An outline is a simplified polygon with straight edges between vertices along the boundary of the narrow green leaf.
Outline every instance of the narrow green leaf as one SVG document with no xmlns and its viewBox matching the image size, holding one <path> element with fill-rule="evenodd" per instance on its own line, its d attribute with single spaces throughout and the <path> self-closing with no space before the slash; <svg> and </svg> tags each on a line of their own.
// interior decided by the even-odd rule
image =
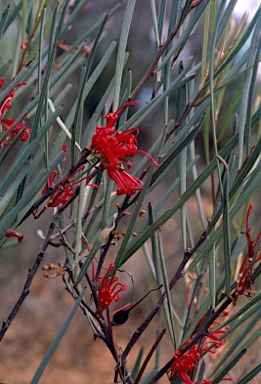
<svg viewBox="0 0 261 384">
<path fill-rule="evenodd" d="M 119 101 L 121 85 L 123 68 L 124 68 L 125 54 L 128 36 L 129 36 L 129 31 L 132 18 L 135 6 L 136 0 L 129 0 L 126 5 L 126 9 L 123 20 L 122 28 L 120 36 L 119 44 L 116 62 L 115 77 L 115 91 L 113 105 L 113 110 L 117 109 L 119 105 Z"/>
<path fill-rule="evenodd" d="M 159 47 L 160 42 L 158 26 L 157 18 L 157 14 L 156 9 L 155 0 L 150 0 L 150 6 L 152 17 L 152 24 L 155 37 L 156 42 Z"/>
<path fill-rule="evenodd" d="M 131 377 L 134 379 L 135 379 L 139 371 L 143 355 L 144 351 L 144 347 L 141 347 L 141 348 L 138 355 L 134 365 L 133 369 L 131 373 Z"/>
<path fill-rule="evenodd" d="M 241 328 L 240 334 L 235 337 L 235 340 L 229 344 L 229 347 L 219 360 L 217 365 L 215 367 L 215 371 L 212 373 L 216 373 L 216 371 L 222 371 L 224 366 L 228 363 L 228 366 L 230 363 L 228 362 L 234 358 L 230 358 L 234 354 L 236 350 L 244 348 L 245 349 L 250 348 L 253 343 L 256 342 L 261 334 L 261 328 L 260 328 L 250 335 L 250 330 L 252 330 L 258 322 L 260 318 L 260 312 L 261 314 L 260 308 L 256 308 L 255 316 L 253 316 L 251 322 L 246 325 L 243 329 Z M 245 316 L 244 321 L 248 320 L 248 316 Z M 237 320 L 243 324 L 242 319 Z M 230 334 L 226 333 L 226 336 Z"/>
<path fill-rule="evenodd" d="M 254 369 L 249 372 L 242 378 L 238 381 L 238 384 L 246 384 L 251 382 L 251 380 L 261 372 L 261 363 L 254 368 Z"/>
<path fill-rule="evenodd" d="M 88 3 L 89 3 L 89 0 L 82 0 L 77 2 L 75 7 L 73 8 L 73 12 L 71 12 L 68 18 L 64 24 L 63 23 L 63 27 L 61 31 L 61 36 L 63 36 L 67 31 L 70 26 L 81 12 L 82 12 L 84 6 Z M 66 6 L 65 8 L 67 8 Z"/>
<path fill-rule="evenodd" d="M 46 72 L 44 82 L 43 82 L 39 99 L 32 128 L 32 132 L 30 138 L 30 142 L 36 137 L 38 128 L 41 120 L 42 109 L 47 95 L 48 94 L 49 82 L 50 78 L 56 51 L 56 47 L 58 40 L 60 31 L 58 27 L 55 33 L 58 15 L 58 5 L 56 5 L 52 20 L 52 25 L 50 34 L 51 36 L 51 40 L 49 46 L 48 55 L 48 59 L 46 68 Z M 61 29 L 61 24 L 60 27 Z"/>
<path fill-rule="evenodd" d="M 154 369 L 149 373 L 148 374 L 143 380 L 142 380 L 140 384 L 150 384 L 151 380 L 155 374 L 156 373 L 156 369 Z"/>
<path fill-rule="evenodd" d="M 256 88 L 258 70 L 260 62 L 261 42 L 260 32 L 261 30 L 261 17 L 260 17 L 255 28 L 250 45 L 252 48 L 248 60 L 247 67 L 250 67 L 253 63 L 253 68 L 251 72 L 245 75 L 249 75 L 249 91 L 246 98 L 245 126 L 245 135 L 246 145 L 245 143 L 246 149 L 248 155 L 250 151 L 250 140 L 251 118 L 255 93 L 255 86 Z"/>
<path fill-rule="evenodd" d="M 139 200 L 137 201 L 135 209 L 127 230 L 126 235 L 125 235 L 120 248 L 118 252 L 117 256 L 115 260 L 115 272 L 122 264 L 122 258 L 124 257 L 124 253 L 127 245 L 132 235 L 132 233 L 141 209 L 142 209 L 143 202 L 148 192 L 153 174 L 154 170 L 153 167 L 151 167 L 146 177 L 146 181 L 142 190 L 140 194 Z M 165 140 L 165 132 L 162 134 L 160 139 L 156 154 L 156 158 L 158 158 L 159 154 L 161 151 L 163 144 Z M 151 236 L 149 236 L 146 240 L 150 237 Z"/>
<path fill-rule="evenodd" d="M 175 55 L 185 43 L 188 39 L 192 32 L 192 31 L 200 20 L 204 13 L 204 10 L 210 0 L 203 0 L 197 7 L 190 20 L 190 21 L 177 41 L 173 46 L 157 68 L 159 70 L 164 66 L 169 63 L 169 62 L 174 54 Z M 187 14 L 187 9 L 183 9 L 183 13 L 179 21 L 179 25 L 183 22 L 184 18 Z M 186 2 L 188 6 L 189 1 L 191 4 L 191 0 L 190 0 Z"/>
<path fill-rule="evenodd" d="M 0 104 L 2 104 L 2 103 L 6 97 L 13 89 L 18 84 L 24 81 L 24 79 L 28 71 L 28 66 L 25 66 L 14 79 L 1 94 L 0 97 Z M 19 119 L 18 117 L 17 120 Z"/>
<path fill-rule="evenodd" d="M 153 113 L 156 109 L 164 100 L 164 99 L 177 89 L 181 87 L 190 81 L 195 78 L 195 74 L 193 74 L 185 76 L 185 72 L 189 71 L 190 66 L 190 64 L 174 81 L 167 90 L 143 107 L 128 120 L 120 129 L 125 130 L 133 126 L 139 126 L 142 121 Z"/>
<path fill-rule="evenodd" d="M 164 309 L 165 314 L 172 343 L 175 350 L 177 346 L 176 343 L 175 327 L 174 326 L 173 311 L 172 304 L 169 287 L 169 282 L 167 274 L 167 270 L 165 262 L 165 260 L 163 252 L 163 247 L 160 229 L 159 228 L 158 235 L 158 242 L 159 256 L 161 267 L 161 271 L 163 279 L 165 292 L 166 292 L 167 301 L 167 305 Z"/>
<path fill-rule="evenodd" d="M 12 165 L 9 169 L 8 173 L 2 183 L 0 187 L 0 195 L 3 195 L 6 191 L 11 181 L 15 178 L 21 167 L 31 155 L 40 142 L 47 131 L 48 131 L 55 120 L 60 113 L 62 109 L 58 108 L 51 116 L 43 126 L 42 126 L 40 131 L 36 138 L 30 143 L 24 143 L 24 145 L 22 149 L 18 154 L 15 160 Z"/>
<path fill-rule="evenodd" d="M 5 28 L 6 24 L 7 18 L 9 11 L 10 6 L 8 5 L 5 9 L 2 15 L 0 22 L 0 39 L 1 39 L 4 33 Z"/>
<path fill-rule="evenodd" d="M 23 1 L 21 1 L 13 7 L 13 11 L 9 13 L 9 17 L 7 19 L 3 33 L 7 32 L 6 31 L 13 22 L 21 10 L 22 9 Z"/>
<path fill-rule="evenodd" d="M 209 176 L 214 170 L 216 165 L 215 159 L 214 158 L 207 167 L 192 184 L 180 198 L 176 204 L 169 209 L 165 211 L 165 213 L 158 219 L 157 219 L 153 225 L 145 230 L 142 236 L 141 236 L 136 240 L 132 243 L 130 247 L 127 247 L 123 256 L 122 263 L 126 261 L 134 253 L 139 249 L 142 245 L 160 225 L 162 225 L 177 211 L 202 184 Z M 236 144 L 237 135 L 236 137 L 235 135 L 220 153 L 221 156 L 224 157 L 230 153 Z"/>
<path fill-rule="evenodd" d="M 67 330 L 80 304 L 85 292 L 83 289 L 81 293 L 75 303 L 64 323 L 56 337 L 48 349 L 48 350 L 40 364 L 30 383 L 33 384 L 37 384 L 43 373 L 52 356 L 60 342 Z"/>
<path fill-rule="evenodd" d="M 231 292 L 231 246 L 230 231 L 231 223 L 230 218 L 229 195 L 229 172 L 228 165 L 224 162 L 225 169 L 225 173 L 223 187 L 223 229 L 224 259 L 225 277 L 225 281 L 226 293 L 228 297 Z"/>
<path fill-rule="evenodd" d="M 82 99 L 85 100 L 89 93 L 100 76 L 111 57 L 117 44 L 116 42 L 112 42 L 108 48 L 102 59 L 96 67 L 92 74 L 85 85 L 84 88 Z M 75 114 L 77 104 L 77 100 L 76 100 L 66 120 L 65 124 L 67 127 L 71 127 Z"/>
<path fill-rule="evenodd" d="M 214 245 L 209 251 L 208 262 L 209 260 L 209 277 L 208 275 L 209 283 L 209 290 L 210 294 L 211 302 L 212 309 L 215 309 L 216 305 L 216 250 Z M 213 231 L 215 231 L 215 228 L 213 228 Z"/>
<path fill-rule="evenodd" d="M 2 197 L 0 201 L 0 210 L 2 210 L 5 205 L 14 195 L 25 176 L 27 175 L 30 164 L 30 163 L 28 160 L 21 168 L 20 172 L 19 173 L 15 179 Z"/>
<path fill-rule="evenodd" d="M 226 364 L 226 365 L 222 371 L 220 372 L 218 376 L 214 378 L 213 383 L 214 384 L 218 384 L 229 372 L 240 360 L 246 353 L 247 351 L 247 349 L 243 349 L 236 355 L 235 355 L 229 363 L 230 364 Z"/>
</svg>

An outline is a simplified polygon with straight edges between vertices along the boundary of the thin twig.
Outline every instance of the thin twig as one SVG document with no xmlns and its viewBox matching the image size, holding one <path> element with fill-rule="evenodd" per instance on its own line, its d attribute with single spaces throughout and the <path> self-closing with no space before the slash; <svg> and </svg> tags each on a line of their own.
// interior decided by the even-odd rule
<svg viewBox="0 0 261 384">
<path fill-rule="evenodd" d="M 148 326 L 152 320 L 158 312 L 166 297 L 166 292 L 164 292 L 158 301 L 155 307 L 149 315 L 135 332 L 127 345 L 123 353 L 123 357 L 125 360 L 134 345 Z M 169 284 L 169 290 L 172 290 L 178 280 L 182 277 L 185 266 L 189 260 L 194 254 L 203 242 L 204 242 L 208 235 L 209 229 L 209 225 L 203 233 L 198 241 L 192 249 L 188 249 L 184 252 L 184 256 L 182 261 L 179 266 L 175 274 L 171 280 Z"/>
<path fill-rule="evenodd" d="M 178 24 L 172 31 L 164 43 L 160 45 L 156 54 L 149 67 L 147 71 L 139 83 L 133 91 L 129 97 L 129 100 L 133 100 L 149 79 L 155 75 L 155 69 L 156 65 L 163 54 L 169 45 L 176 35 L 179 29 L 180 25 Z"/>
<path fill-rule="evenodd" d="M 43 195 L 39 198 L 37 200 L 28 211 L 24 216 L 19 223 L 19 225 L 24 221 L 35 211 L 36 211 L 45 200 L 52 195 L 53 191 L 59 187 L 59 185 L 63 185 L 63 184 L 68 178 L 71 175 L 81 166 L 87 163 L 87 158 L 89 154 L 89 151 L 86 147 L 82 152 L 82 154 L 80 158 L 74 166 L 70 168 L 68 172 L 66 174 L 63 179 L 56 183 L 53 188 L 51 188 L 47 189 L 47 190 L 44 195 Z M 88 182 L 97 175 L 97 170 L 95 170 L 90 176 L 88 180 Z M 76 196 L 77 196 L 79 192 L 79 188 L 76 188 L 74 192 Z"/>
<path fill-rule="evenodd" d="M 18 300 L 6 321 L 2 325 L 0 332 L 0 342 L 4 335 L 19 311 L 25 299 L 29 293 L 31 284 L 34 277 L 39 267 L 44 256 L 46 250 L 50 242 L 50 239 L 56 227 L 58 221 L 61 214 L 65 208 L 63 206 L 58 209 L 56 213 L 53 217 L 53 221 L 50 225 L 48 233 L 44 242 L 40 249 L 32 269 L 29 269 L 28 275 L 21 294 Z"/>
<path fill-rule="evenodd" d="M 117 228 L 120 222 L 120 221 L 124 215 L 123 214 L 126 209 L 129 205 L 129 201 L 131 197 L 130 195 L 127 195 L 124 200 L 122 204 L 118 209 L 118 213 L 114 223 L 114 226 L 110 233 L 106 244 L 104 245 L 102 253 L 101 253 L 94 280 L 96 281 L 101 272 L 103 265 L 105 259 L 114 237 L 113 231 L 116 231 Z"/>
</svg>

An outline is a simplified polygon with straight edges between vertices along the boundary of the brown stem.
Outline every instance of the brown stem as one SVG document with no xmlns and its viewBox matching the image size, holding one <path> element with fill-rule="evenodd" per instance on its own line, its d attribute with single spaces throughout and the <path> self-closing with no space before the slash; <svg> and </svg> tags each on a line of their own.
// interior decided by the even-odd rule
<svg viewBox="0 0 261 384">
<path fill-rule="evenodd" d="M 28 275 L 21 294 L 18 300 L 6 321 L 2 325 L 0 332 L 0 341 L 1 341 L 7 330 L 16 316 L 29 292 L 30 292 L 30 287 L 33 279 L 40 265 L 43 258 L 45 252 L 49 244 L 52 235 L 62 212 L 65 209 L 63 205 L 57 212 L 54 216 L 44 243 L 41 247 L 40 251 L 38 254 L 32 269 L 29 269 Z"/>
<path fill-rule="evenodd" d="M 122 355 L 124 359 L 125 359 L 134 345 L 148 326 L 159 310 L 164 301 L 166 296 L 166 292 L 164 292 L 154 308 L 149 315 L 135 332 L 126 347 Z M 183 275 L 183 271 L 187 263 L 203 242 L 204 242 L 208 235 L 209 229 L 209 225 L 203 233 L 198 241 L 192 249 L 188 249 L 184 252 L 184 256 L 182 261 L 175 274 L 171 280 L 169 284 L 169 290 L 172 290 L 176 283 Z"/>
<path fill-rule="evenodd" d="M 133 91 L 129 97 L 129 100 L 133 100 L 146 83 L 151 77 L 155 75 L 155 67 L 160 58 L 163 54 L 177 33 L 179 29 L 180 25 L 178 24 L 172 31 L 164 43 L 160 45 L 155 56 L 150 65 L 147 71 L 139 83 Z"/>
<path fill-rule="evenodd" d="M 41 196 L 33 205 L 24 216 L 19 223 L 19 225 L 29 217 L 34 211 L 38 209 L 43 202 L 49 197 L 52 195 L 53 191 L 59 187 L 59 185 L 63 185 L 63 184 L 68 178 L 71 175 L 81 166 L 87 163 L 87 156 L 89 155 L 89 151 L 88 149 L 84 149 L 80 158 L 76 164 L 71 168 L 69 170 L 61 181 L 58 182 L 53 188 L 49 188 L 44 195 Z M 97 171 L 94 171 L 90 180 L 97 174 Z M 77 190 L 75 190 L 75 194 L 77 195 Z"/>
<path fill-rule="evenodd" d="M 152 355 L 156 349 L 161 340 L 164 335 L 166 331 L 166 329 L 163 329 L 158 337 L 156 341 L 155 341 L 142 365 L 136 378 L 134 384 L 139 384 L 139 383 L 144 372 L 148 364 L 150 359 L 151 359 Z"/>
<path fill-rule="evenodd" d="M 129 205 L 129 201 L 131 196 L 127 195 L 122 204 L 121 207 L 118 208 L 118 213 L 116 218 L 114 227 L 110 233 L 108 238 L 107 242 L 104 247 L 102 253 L 101 253 L 94 280 L 96 281 L 101 272 L 102 267 L 107 254 L 110 247 L 112 241 L 114 237 L 113 232 L 114 231 L 116 230 L 119 223 L 123 216 L 124 216 L 123 213 L 125 210 Z"/>
</svg>

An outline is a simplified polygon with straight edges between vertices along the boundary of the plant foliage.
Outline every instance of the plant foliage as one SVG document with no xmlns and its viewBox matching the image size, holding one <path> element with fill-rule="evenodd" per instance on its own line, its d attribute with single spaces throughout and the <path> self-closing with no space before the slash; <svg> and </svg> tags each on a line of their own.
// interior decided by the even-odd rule
<svg viewBox="0 0 261 384">
<path fill-rule="evenodd" d="M 47 285 L 52 277 L 62 279 L 67 291 L 75 299 L 75 304 L 30 382 L 37 383 L 78 308 L 82 310 L 96 338 L 100 338 L 115 360 L 115 369 L 109 381 L 129 383 L 159 383 L 163 378 L 172 383 L 217 383 L 225 381 L 248 383 L 260 373 L 260 364 L 249 366 L 249 373 L 234 377 L 235 368 L 240 361 L 247 363 L 248 352 L 260 336 L 260 293 L 258 289 L 261 269 L 259 207 L 256 194 L 261 184 L 260 90 L 258 83 L 261 42 L 261 11 L 260 6 L 250 21 L 245 15 L 239 20 L 234 19 L 233 10 L 238 0 L 205 0 L 151 1 L 142 7 L 134 0 L 120 1 L 106 13 L 106 7 L 96 2 L 66 0 L 58 2 L 46 1 L 19 0 L 9 6 L 1 1 L 0 43 L 3 54 L 0 63 L 1 90 L 0 101 L 0 159 L 2 178 L 0 189 L 0 244 L 3 249 L 23 241 L 24 225 L 45 216 L 50 218 L 42 228 L 42 244 L 28 273 L 20 296 L 0 330 L 0 340 L 4 337 L 28 295 L 33 280 L 41 267 Z M 138 6 L 152 24 L 151 55 L 144 74 L 139 70 L 139 62 L 127 48 Z M 112 313 L 112 304 L 121 300 L 122 291 L 132 292 L 131 283 L 122 283 L 123 268 L 129 282 L 145 278 L 154 291 L 145 318 L 127 322 L 135 305 L 131 302 Z M 127 359 L 143 332 L 153 326 L 158 330 L 151 338 L 151 347 L 147 355 L 141 350 L 134 367 L 129 367 Z M 117 325 L 131 328 L 132 336 L 123 350 L 117 343 L 114 330 Z M 132 278 L 127 267 L 138 258 L 144 267 Z M 110 40 L 109 26 L 117 21 L 120 28 L 117 41 Z M 201 44 L 199 53 L 190 57 L 187 53 L 196 36 Z M 70 36 L 74 26 L 86 17 L 89 22 L 83 31 Z M 52 250 L 53 262 L 45 264 L 46 249 Z M 176 225 L 169 240 L 167 229 L 175 219 Z M 63 248 L 63 259 L 54 256 L 57 248 Z M 161 354 L 163 344 L 169 349 L 169 356 Z M 142 41 L 138 55 L 147 50 Z M 144 140 L 150 144 L 148 153 L 144 151 Z M 182 286 L 181 295 L 182 306 L 176 296 Z M 91 100 L 96 91 L 100 99 Z M 131 58 L 133 69 L 127 67 Z"/>
</svg>

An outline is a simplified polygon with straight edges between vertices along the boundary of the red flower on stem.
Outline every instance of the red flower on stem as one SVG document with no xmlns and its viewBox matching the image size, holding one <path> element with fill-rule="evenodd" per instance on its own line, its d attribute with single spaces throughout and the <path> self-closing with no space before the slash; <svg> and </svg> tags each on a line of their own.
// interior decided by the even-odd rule
<svg viewBox="0 0 261 384">
<path fill-rule="evenodd" d="M 52 172 L 48 178 L 48 180 L 46 184 L 42 190 L 42 195 L 44 195 L 46 193 L 49 188 L 53 188 L 54 186 L 54 181 L 58 173 L 55 169 L 53 172 L 52 170 Z"/>
<path fill-rule="evenodd" d="M 110 306 L 113 301 L 117 302 L 120 298 L 120 292 L 121 292 L 127 289 L 126 285 L 119 282 L 118 283 L 118 279 L 116 276 L 112 277 L 109 276 L 110 273 L 114 266 L 113 262 L 110 266 L 108 270 L 104 276 L 99 276 L 98 279 L 98 283 L 100 284 L 97 290 L 98 292 L 98 301 L 100 309 L 99 314 L 100 314 Z"/>
<path fill-rule="evenodd" d="M 126 172 L 124 169 L 123 163 L 127 163 L 127 168 L 130 169 L 132 165 L 130 161 L 125 158 L 128 157 L 134 157 L 137 152 L 144 154 L 149 157 L 153 164 L 157 167 L 160 165 L 147 153 L 138 149 L 137 137 L 139 134 L 139 128 L 128 128 L 125 132 L 117 131 L 114 125 L 119 118 L 118 113 L 120 110 L 125 108 L 130 105 L 138 104 L 137 100 L 132 102 L 129 102 L 121 106 L 113 113 L 108 113 L 105 117 L 108 121 L 106 126 L 96 126 L 96 132 L 92 138 L 91 150 L 92 150 L 94 154 L 99 154 L 102 168 L 108 170 L 108 176 L 120 187 L 117 191 L 117 195 L 127 194 L 132 195 L 136 193 L 137 191 L 142 189 L 143 185 L 142 181 Z"/>
<path fill-rule="evenodd" d="M 80 183 L 84 180 L 88 179 L 91 176 L 86 176 L 77 181 L 71 182 L 71 178 L 81 171 L 83 171 L 86 167 L 82 166 L 67 177 L 60 182 L 55 188 L 49 198 L 48 202 L 41 211 L 40 213 L 34 212 L 34 218 L 40 217 L 43 212 L 48 208 L 52 207 L 54 208 L 60 205 L 64 205 L 68 202 L 70 197 L 76 196 L 74 190 L 80 187 Z M 50 175 L 48 179 L 47 183 L 42 190 L 42 196 L 47 192 L 49 188 L 54 188 L 54 181 L 57 175 L 57 171 L 55 169 Z M 94 184 L 87 184 L 93 187 L 98 188 L 98 186 Z"/>
<path fill-rule="evenodd" d="M 31 133 L 31 129 L 26 127 L 25 123 L 23 119 L 15 127 L 11 128 L 15 121 L 15 119 L 3 118 L 6 111 L 12 108 L 12 101 L 15 95 L 16 88 L 20 86 L 24 86 L 28 84 L 26 82 L 22 82 L 15 86 L 8 94 L 0 107 L 0 123 L 6 133 L 5 137 L 0 141 L 0 148 L 9 145 L 12 140 L 21 132 L 20 141 L 27 141 Z M 5 79 L 0 78 L 0 89 L 1 89 Z"/>
<path fill-rule="evenodd" d="M 252 240 L 250 232 L 251 232 L 251 228 L 249 226 L 249 220 L 251 211 L 254 207 L 254 204 L 250 204 L 247 211 L 245 228 L 246 227 L 245 233 L 247 242 L 248 251 L 244 259 L 239 271 L 239 280 L 237 284 L 236 293 L 235 291 L 236 296 L 235 303 L 237 299 L 237 296 L 244 294 L 250 299 L 252 298 L 252 285 L 255 283 L 252 279 L 253 270 L 253 266 L 261 260 L 261 251 L 255 260 L 253 260 L 258 243 L 261 237 L 261 230 L 254 241 Z"/>
<path fill-rule="evenodd" d="M 74 172 L 66 178 L 56 187 L 51 195 L 48 204 L 47 202 L 47 207 L 57 207 L 61 204 L 63 205 L 67 203 L 70 197 L 74 197 L 75 195 L 74 190 L 78 188 L 79 188 L 81 182 L 86 179 L 90 178 L 90 176 L 86 176 L 74 182 L 71 182 L 70 179 L 75 175 L 81 171 L 83 171 L 86 167 L 82 166 L 79 168 Z M 53 171 L 49 177 L 47 185 L 48 183 L 52 188 L 57 173 L 56 171 Z M 96 188 L 98 187 L 98 186 L 94 184 L 87 184 Z M 44 189 L 46 188 L 45 186 Z"/>
<path fill-rule="evenodd" d="M 222 325 L 222 323 L 217 321 L 214 321 L 210 327 L 208 329 L 209 334 L 208 334 L 207 338 L 210 339 L 209 341 L 213 340 L 214 343 L 216 348 L 218 348 L 223 345 L 224 345 L 226 341 L 224 338 L 222 341 L 218 339 L 228 331 L 226 330 L 230 329 L 230 326 L 226 325 L 223 329 L 217 329 L 215 330 L 213 326 L 216 325 L 217 327 L 221 325 Z M 198 329 L 205 319 L 205 316 L 203 315 L 198 322 L 196 326 L 196 332 Z M 224 317 L 228 316 L 230 311 L 224 311 L 219 317 Z"/>
<path fill-rule="evenodd" d="M 170 381 L 171 381 L 178 375 L 182 382 L 189 384 L 196 384 L 196 382 L 192 381 L 190 377 L 198 361 L 199 361 L 203 354 L 207 353 L 214 354 L 216 353 L 216 349 L 223 345 L 222 341 L 217 339 L 227 331 L 223 330 L 219 330 L 211 332 L 209 336 L 204 337 L 200 345 L 193 344 L 187 352 L 183 353 L 182 352 L 183 347 L 191 342 L 190 339 L 180 346 L 178 350 L 174 354 L 174 360 L 168 372 L 168 376 Z M 201 383 L 210 384 L 213 382 L 205 379 Z M 224 378 L 223 380 L 229 381 L 233 380 L 230 378 Z"/>
</svg>

